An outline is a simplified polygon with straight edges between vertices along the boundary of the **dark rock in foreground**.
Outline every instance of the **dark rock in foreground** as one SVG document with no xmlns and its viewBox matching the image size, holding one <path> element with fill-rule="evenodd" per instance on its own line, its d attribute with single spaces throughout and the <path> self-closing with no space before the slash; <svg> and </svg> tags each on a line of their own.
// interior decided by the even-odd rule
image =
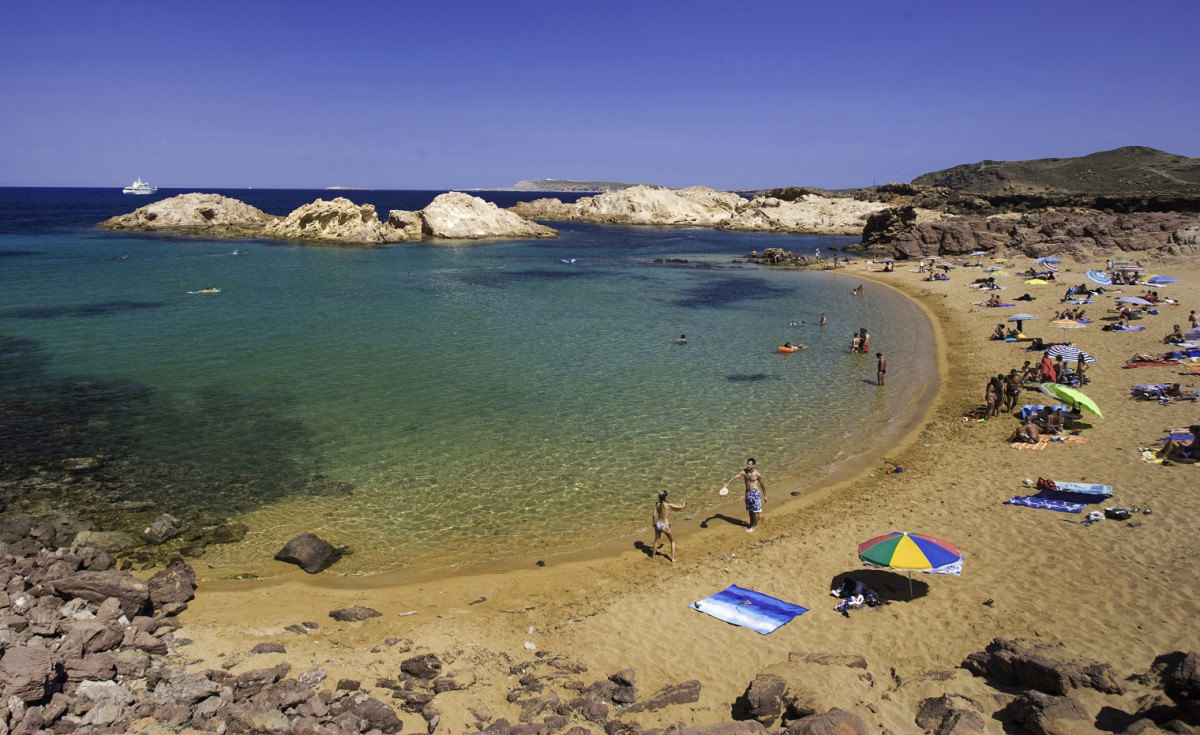
<svg viewBox="0 0 1200 735">
<path fill-rule="evenodd" d="M 343 555 L 341 551 L 315 535 L 306 533 L 298 535 L 290 540 L 275 556 L 275 560 L 296 564 L 310 574 L 316 574 L 334 564 Z"/>
</svg>

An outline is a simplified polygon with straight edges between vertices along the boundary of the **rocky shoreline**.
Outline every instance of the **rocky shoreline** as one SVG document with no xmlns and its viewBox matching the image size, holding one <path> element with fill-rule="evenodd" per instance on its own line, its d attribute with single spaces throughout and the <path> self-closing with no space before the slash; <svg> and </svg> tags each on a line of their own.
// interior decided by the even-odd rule
<svg viewBox="0 0 1200 735">
<path fill-rule="evenodd" d="M 319 199 L 279 218 L 242 202 L 212 194 L 186 194 L 163 200 L 98 224 L 100 230 L 162 232 L 202 237 L 261 238 L 326 245 L 374 246 L 434 239 L 446 242 L 496 239 L 557 237 L 557 231 L 534 220 L 629 226 L 707 227 L 734 231 L 862 236 L 862 244 L 846 249 L 890 255 L 900 260 L 1008 250 L 1033 257 L 1062 254 L 1085 260 L 1100 252 L 1118 251 L 1148 258 L 1190 256 L 1200 251 L 1200 224 L 1196 222 L 1197 200 L 1183 195 L 1122 197 L 1034 194 L 1022 195 L 986 195 L 905 184 L 891 184 L 837 196 L 795 187 L 767 191 L 748 199 L 738 194 L 697 187 L 678 189 L 638 185 L 581 198 L 570 205 L 554 197 L 522 202 L 506 210 L 460 191 L 444 193 L 419 212 L 392 210 L 382 221 L 372 204 L 358 205 L 343 197 L 327 201 Z"/>
<path fill-rule="evenodd" d="M 868 734 L 862 716 L 826 703 L 829 686 L 865 697 L 884 674 L 858 655 L 797 653 L 757 674 L 714 725 L 660 728 L 641 725 L 699 701 L 703 683 L 695 678 L 643 693 L 636 671 L 627 668 L 600 678 L 587 677 L 588 666 L 545 650 L 516 661 L 494 676 L 449 652 L 440 654 L 406 638 L 388 637 L 370 649 L 401 657 L 397 667 L 372 681 L 343 678 L 330 687 L 326 670 L 315 665 L 293 676 L 285 643 L 267 642 L 227 655 L 216 669 L 189 655 L 190 642 L 177 618 L 195 598 L 195 574 L 189 564 L 177 559 L 147 580 L 114 569 L 115 559 L 99 548 L 44 545 L 32 518 L 16 518 L 0 522 L 0 651 L 0 730 L 6 733 L 123 733 L 155 727 L 196 732 L 298 734 L 397 733 L 404 728 L 404 715 L 419 716 L 427 733 L 439 730 L 442 696 L 498 684 L 504 685 L 517 722 L 492 715 L 481 703 L 475 711 L 475 731 L 497 735 L 584 735 L 599 731 L 614 735 L 773 733 L 777 735 Z M 946 685 L 945 693 L 922 699 L 912 721 L 924 731 L 946 735 L 985 731 L 985 718 L 1001 713 L 1028 733 L 1084 732 L 1093 724 L 1080 693 L 1101 698 L 1108 723 L 1121 723 L 1121 732 L 1189 732 L 1200 725 L 1200 653 L 1177 651 L 1158 656 L 1148 671 L 1122 676 L 1107 663 L 1080 659 L 1059 645 L 999 638 L 965 658 L 959 668 L 992 686 L 993 703 L 953 691 L 955 672 L 931 671 L 925 678 Z M 330 610 L 332 620 L 353 626 L 383 615 L 367 606 Z M 289 635 L 307 636 L 321 629 L 320 623 L 307 621 L 286 627 Z M 275 664 L 249 668 L 255 656 Z M 1137 706 L 1128 711 L 1129 695 L 1136 695 Z"/>
</svg>

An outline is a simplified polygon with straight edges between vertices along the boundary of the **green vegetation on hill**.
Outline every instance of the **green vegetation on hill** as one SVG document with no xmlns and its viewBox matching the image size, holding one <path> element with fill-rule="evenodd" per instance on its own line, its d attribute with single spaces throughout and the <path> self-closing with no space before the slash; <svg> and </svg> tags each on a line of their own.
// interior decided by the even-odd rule
<svg viewBox="0 0 1200 735">
<path fill-rule="evenodd" d="M 925 174 L 912 180 L 913 184 L 948 188 L 961 191 L 992 195 L 1055 193 L 1124 194 L 1154 192 L 1172 192 L 1200 190 L 1200 159 L 1171 154 L 1148 147 L 1130 146 L 1074 158 L 1053 158 L 1024 161 L 983 161 Z"/>
</svg>

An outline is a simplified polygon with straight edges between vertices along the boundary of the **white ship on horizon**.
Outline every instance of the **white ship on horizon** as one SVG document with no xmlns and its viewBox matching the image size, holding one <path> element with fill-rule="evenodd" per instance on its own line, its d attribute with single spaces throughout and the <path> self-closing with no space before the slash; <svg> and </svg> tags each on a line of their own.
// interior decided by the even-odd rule
<svg viewBox="0 0 1200 735">
<path fill-rule="evenodd" d="M 157 188 L 152 186 L 138 177 L 134 183 L 124 188 L 122 193 L 129 194 L 152 194 L 157 192 Z"/>
</svg>

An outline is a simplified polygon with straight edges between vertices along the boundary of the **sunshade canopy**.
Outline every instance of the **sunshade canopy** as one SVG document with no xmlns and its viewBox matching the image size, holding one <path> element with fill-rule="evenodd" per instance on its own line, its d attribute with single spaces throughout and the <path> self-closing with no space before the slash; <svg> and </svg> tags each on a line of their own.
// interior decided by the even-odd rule
<svg viewBox="0 0 1200 735">
<path fill-rule="evenodd" d="M 1066 404 L 1088 410 L 1098 417 L 1103 418 L 1101 411 L 1094 401 L 1079 390 L 1058 383 L 1042 383 L 1038 388 L 1044 393 Z"/>
<path fill-rule="evenodd" d="M 954 544 L 934 537 L 921 534 L 895 531 L 859 544 L 859 558 L 867 565 L 902 571 L 917 571 L 929 573 L 961 574 L 962 554 Z"/>
<path fill-rule="evenodd" d="M 1077 362 L 1082 355 L 1084 363 L 1092 363 L 1096 362 L 1096 358 L 1074 346 L 1066 345 L 1054 345 L 1046 351 L 1051 357 L 1055 357 L 1062 356 L 1065 362 Z"/>
</svg>

